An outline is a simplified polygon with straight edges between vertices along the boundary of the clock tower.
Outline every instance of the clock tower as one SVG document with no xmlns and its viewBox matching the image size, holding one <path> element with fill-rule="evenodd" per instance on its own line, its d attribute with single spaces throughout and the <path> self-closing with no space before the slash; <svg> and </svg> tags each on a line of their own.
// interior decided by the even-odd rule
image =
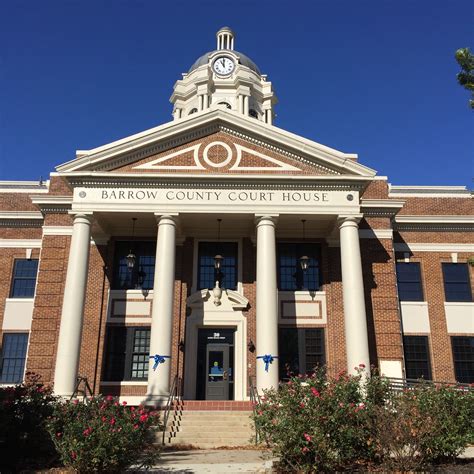
<svg viewBox="0 0 474 474">
<path fill-rule="evenodd" d="M 273 121 L 274 113 L 273 109 L 278 100 L 273 91 L 271 82 L 267 80 L 267 76 L 261 73 L 256 64 L 244 54 L 234 50 L 235 36 L 234 32 L 228 27 L 223 27 L 217 33 L 217 49 L 207 53 L 198 58 L 181 80 L 176 81 L 173 93 L 170 100 L 173 105 L 173 114 L 174 120 L 179 120 L 211 108 L 225 108 L 271 125 Z"/>
</svg>

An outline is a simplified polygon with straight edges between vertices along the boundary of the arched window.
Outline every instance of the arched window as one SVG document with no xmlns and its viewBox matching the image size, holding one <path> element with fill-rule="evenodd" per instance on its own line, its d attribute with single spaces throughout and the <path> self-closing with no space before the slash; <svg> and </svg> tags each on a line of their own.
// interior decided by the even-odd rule
<svg viewBox="0 0 474 474">
<path fill-rule="evenodd" d="M 188 115 L 190 115 L 198 112 L 198 109 L 197 108 L 193 108 L 189 111 Z"/>
<path fill-rule="evenodd" d="M 222 105 L 226 106 L 227 109 L 231 109 L 232 108 L 230 104 L 227 102 L 219 102 L 218 105 Z"/>
<path fill-rule="evenodd" d="M 250 116 L 254 118 L 258 118 L 258 114 L 256 110 L 252 109 L 250 109 L 249 112 L 249 116 Z"/>
</svg>

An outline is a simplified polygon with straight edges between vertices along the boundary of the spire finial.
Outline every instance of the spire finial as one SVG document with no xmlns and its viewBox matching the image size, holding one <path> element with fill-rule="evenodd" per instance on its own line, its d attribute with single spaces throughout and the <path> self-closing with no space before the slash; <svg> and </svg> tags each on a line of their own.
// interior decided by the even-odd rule
<svg viewBox="0 0 474 474">
<path fill-rule="evenodd" d="M 234 50 L 234 44 L 235 34 L 230 28 L 225 26 L 220 29 L 216 34 L 217 38 L 217 50 Z"/>
</svg>

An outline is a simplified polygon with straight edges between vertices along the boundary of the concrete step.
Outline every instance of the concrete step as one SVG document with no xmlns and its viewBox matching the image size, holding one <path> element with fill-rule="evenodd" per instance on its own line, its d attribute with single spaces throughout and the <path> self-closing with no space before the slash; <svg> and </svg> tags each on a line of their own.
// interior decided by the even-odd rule
<svg viewBox="0 0 474 474">
<path fill-rule="evenodd" d="M 213 437 L 197 439 L 192 437 L 182 437 L 178 438 L 170 438 L 166 440 L 166 444 L 177 445 L 188 445 L 203 448 L 221 447 L 228 446 L 248 446 L 254 444 L 252 438 L 221 438 Z"/>
<path fill-rule="evenodd" d="M 218 430 L 213 427 L 209 430 L 203 431 L 206 429 L 201 426 L 174 426 L 168 428 L 167 433 L 182 433 L 191 434 L 199 436 L 204 432 L 211 431 L 214 433 L 222 433 L 229 432 L 234 434 L 237 436 L 241 434 L 243 435 L 253 432 L 252 428 L 248 426 L 233 427 L 226 430 Z"/>
<path fill-rule="evenodd" d="M 182 420 L 181 422 L 175 421 L 168 423 L 167 428 L 171 428 L 179 426 L 189 428 L 198 428 L 203 429 L 203 427 L 210 426 L 214 429 L 219 430 L 223 430 L 247 428 L 253 428 L 253 423 L 247 421 L 243 421 L 231 423 L 225 422 L 213 422 L 212 425 L 208 424 L 204 424 L 197 421 L 191 420 Z"/>
<path fill-rule="evenodd" d="M 212 416 L 227 417 L 232 417 L 251 416 L 253 411 L 241 410 L 237 410 L 233 411 L 229 410 L 194 410 L 178 410 L 170 412 L 170 417 L 175 413 L 181 416 L 192 417 L 208 417 Z"/>
</svg>

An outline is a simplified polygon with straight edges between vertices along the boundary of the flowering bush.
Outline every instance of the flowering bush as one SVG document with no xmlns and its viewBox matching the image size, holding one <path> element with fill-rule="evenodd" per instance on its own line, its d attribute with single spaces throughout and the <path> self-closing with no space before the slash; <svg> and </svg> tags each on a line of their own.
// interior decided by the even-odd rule
<svg viewBox="0 0 474 474">
<path fill-rule="evenodd" d="M 266 392 L 262 403 L 257 407 L 256 416 L 257 427 L 271 445 L 276 455 L 280 457 L 284 469 L 310 471 L 316 466 L 322 470 L 331 470 L 354 464 L 361 459 L 375 459 L 377 454 L 370 430 L 370 420 L 376 406 L 383 405 L 389 396 L 388 384 L 381 379 L 368 379 L 365 383 L 361 383 L 362 375 L 352 377 L 342 373 L 337 378 L 329 379 L 322 370 L 313 375 L 294 377 L 277 391 L 271 390 Z"/>
<path fill-rule="evenodd" d="M 159 454 L 159 449 L 155 443 L 155 431 L 158 426 L 158 416 L 156 412 L 149 411 L 143 407 L 127 407 L 125 401 L 121 404 L 111 396 L 104 397 L 99 396 L 88 399 L 87 403 L 69 402 L 58 404 L 52 416 L 48 421 L 47 427 L 62 461 L 65 466 L 71 467 L 78 472 L 117 472 L 136 464 L 147 467 L 153 465 Z"/>
<path fill-rule="evenodd" d="M 357 468 L 362 464 L 382 464 L 386 467 L 397 470 L 418 469 L 443 461 L 452 460 L 470 443 L 474 443 L 474 392 L 461 391 L 448 387 L 437 388 L 427 384 L 400 393 L 391 391 L 388 380 L 374 374 L 369 379 L 362 375 L 362 365 L 358 375 L 352 377 L 342 372 L 335 378 L 326 377 L 324 371 L 317 372 L 313 375 L 293 377 L 277 390 L 266 391 L 262 400 L 256 407 L 255 423 L 262 437 L 270 444 L 275 455 L 279 456 L 282 470 L 309 472 L 316 470 L 329 471 Z"/>
<path fill-rule="evenodd" d="M 42 384 L 38 375 L 28 372 L 24 383 L 14 386 L 0 388 L 0 470 L 5 472 L 27 468 L 49 466 L 56 458 L 54 446 L 45 428 L 45 420 L 52 414 L 55 398 L 52 394 L 51 388 Z"/>
</svg>

